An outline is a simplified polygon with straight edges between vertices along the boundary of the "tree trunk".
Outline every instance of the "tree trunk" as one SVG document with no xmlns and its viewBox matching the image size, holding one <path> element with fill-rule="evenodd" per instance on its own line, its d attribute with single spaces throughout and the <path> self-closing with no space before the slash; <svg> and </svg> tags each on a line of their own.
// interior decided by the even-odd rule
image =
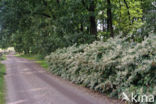
<svg viewBox="0 0 156 104">
<path fill-rule="evenodd" d="M 89 7 L 90 16 L 89 21 L 90 19 L 90 34 L 98 35 L 97 34 L 97 27 L 96 18 L 94 12 L 95 14 L 95 10 L 96 6 L 94 0 L 92 0 Z"/>
<path fill-rule="evenodd" d="M 109 0 L 107 0 L 107 31 L 110 32 L 110 36 L 113 37 L 114 37 L 113 27 L 112 18 L 111 5 L 111 1 Z"/>
<path fill-rule="evenodd" d="M 128 17 L 129 17 L 130 25 L 131 23 L 131 14 L 130 13 L 128 4 L 126 0 L 124 0 L 125 5 L 126 5 Z"/>
<path fill-rule="evenodd" d="M 102 23 L 102 29 L 104 33 L 105 31 L 105 20 L 103 18 Z"/>
<path fill-rule="evenodd" d="M 83 24 L 81 22 L 80 29 L 82 33 L 84 31 L 83 27 L 84 28 Z"/>
<path fill-rule="evenodd" d="M 119 29 L 121 29 L 121 11 L 122 7 L 121 4 L 121 0 L 119 0 L 120 11 L 119 22 Z"/>
</svg>

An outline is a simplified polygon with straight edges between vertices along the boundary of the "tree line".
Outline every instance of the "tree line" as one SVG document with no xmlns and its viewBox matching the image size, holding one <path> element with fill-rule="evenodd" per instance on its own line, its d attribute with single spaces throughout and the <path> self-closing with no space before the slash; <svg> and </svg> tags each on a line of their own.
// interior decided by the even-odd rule
<svg viewBox="0 0 156 104">
<path fill-rule="evenodd" d="M 9 46 L 13 46 L 17 52 L 23 52 L 26 54 L 39 54 L 46 55 L 57 49 L 70 46 L 74 44 L 78 45 L 83 44 L 90 43 L 96 40 L 100 40 L 100 37 L 104 37 L 104 41 L 105 40 L 111 37 L 113 38 L 118 35 L 126 36 L 130 34 L 135 41 L 141 41 L 145 35 L 147 37 L 149 32 L 156 32 L 156 13 L 155 8 L 156 8 L 154 0 L 1 0 L 0 3 L 0 47 L 5 48 Z"/>
</svg>

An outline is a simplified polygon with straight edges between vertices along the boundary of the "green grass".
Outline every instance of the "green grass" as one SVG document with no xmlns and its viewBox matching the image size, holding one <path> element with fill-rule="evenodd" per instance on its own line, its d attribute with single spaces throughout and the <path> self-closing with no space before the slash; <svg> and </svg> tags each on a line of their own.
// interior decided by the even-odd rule
<svg viewBox="0 0 156 104">
<path fill-rule="evenodd" d="M 0 104 L 5 104 L 5 85 L 4 76 L 6 72 L 5 65 L 0 62 Z M 1 60 L 5 60 L 7 58 L 5 57 L 1 57 L 0 60 L 1 62 Z"/>
<path fill-rule="evenodd" d="M 46 69 L 50 68 L 49 67 L 49 64 L 48 63 L 44 58 L 39 55 L 22 55 L 18 54 L 15 56 L 25 58 L 29 60 L 32 60 L 39 64 L 41 64 L 39 65 Z"/>
<path fill-rule="evenodd" d="M 6 60 L 6 56 L 2 55 L 4 56 L 0 57 L 0 61 Z"/>
</svg>

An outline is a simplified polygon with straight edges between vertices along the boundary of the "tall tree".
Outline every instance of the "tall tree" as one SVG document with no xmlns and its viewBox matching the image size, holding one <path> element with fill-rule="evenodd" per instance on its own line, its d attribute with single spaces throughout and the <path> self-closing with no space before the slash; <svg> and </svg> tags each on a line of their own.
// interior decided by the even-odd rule
<svg viewBox="0 0 156 104">
<path fill-rule="evenodd" d="M 112 15 L 112 10 L 111 1 L 109 0 L 107 0 L 107 31 L 110 32 L 110 36 L 113 37 L 114 37 L 113 27 L 113 23 L 112 20 L 113 22 L 112 18 L 113 20 Z"/>
<path fill-rule="evenodd" d="M 123 33 L 123 36 L 127 35 L 130 33 L 134 33 L 141 28 L 145 30 L 154 31 L 155 27 L 155 16 L 154 9 L 151 3 L 155 0 L 10 0 L 1 0 L 0 3 L 0 44 L 6 47 L 10 45 L 10 46 L 14 46 L 17 51 L 21 52 L 39 54 L 43 54 L 45 55 L 59 48 L 70 46 L 76 43 L 78 45 L 86 43 L 90 43 L 98 39 L 96 38 L 102 35 L 106 39 L 113 37 L 119 33 Z M 150 32 L 145 32 L 143 33 L 147 34 Z M 145 24 L 146 28 L 143 27 Z M 99 25 L 101 26 L 99 29 Z"/>
<path fill-rule="evenodd" d="M 95 11 L 96 5 L 95 0 L 91 0 L 90 3 L 89 9 L 88 9 L 90 13 L 90 18 L 89 16 L 90 20 L 90 33 L 96 35 L 97 35 L 97 25 L 96 20 Z"/>
</svg>

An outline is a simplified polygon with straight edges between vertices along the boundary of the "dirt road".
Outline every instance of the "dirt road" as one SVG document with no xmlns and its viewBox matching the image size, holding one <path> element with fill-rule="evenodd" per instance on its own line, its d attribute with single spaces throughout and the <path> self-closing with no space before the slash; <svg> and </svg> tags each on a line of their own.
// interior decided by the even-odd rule
<svg viewBox="0 0 156 104">
<path fill-rule="evenodd" d="M 7 99 L 6 97 L 7 104 L 118 104 L 115 102 L 113 103 L 112 100 L 107 99 L 109 98 L 103 97 L 93 96 L 90 92 L 86 91 L 83 89 L 76 87 L 70 83 L 66 81 L 60 79 L 55 76 L 52 75 L 47 72 L 37 64 L 31 61 L 21 58 L 16 57 L 12 55 L 7 55 L 7 60 L 3 63 L 6 65 L 7 69 L 6 81 L 7 91 Z"/>
</svg>

